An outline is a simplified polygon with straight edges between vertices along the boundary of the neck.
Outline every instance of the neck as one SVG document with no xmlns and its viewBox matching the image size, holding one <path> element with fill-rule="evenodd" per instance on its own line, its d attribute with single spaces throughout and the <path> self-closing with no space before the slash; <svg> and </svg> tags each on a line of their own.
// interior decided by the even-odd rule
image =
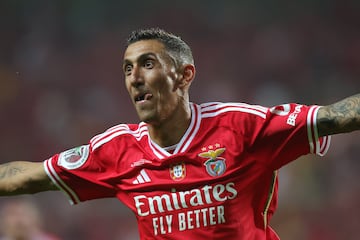
<svg viewBox="0 0 360 240">
<path fill-rule="evenodd" d="M 153 125 L 155 124 L 149 124 L 148 127 L 149 133 L 152 140 L 162 147 L 165 147 L 177 144 L 185 133 L 189 126 L 191 121 L 191 112 L 189 103 L 187 103 L 186 106 L 183 106 L 171 116 L 167 119 L 163 121 L 159 124 Z"/>
</svg>

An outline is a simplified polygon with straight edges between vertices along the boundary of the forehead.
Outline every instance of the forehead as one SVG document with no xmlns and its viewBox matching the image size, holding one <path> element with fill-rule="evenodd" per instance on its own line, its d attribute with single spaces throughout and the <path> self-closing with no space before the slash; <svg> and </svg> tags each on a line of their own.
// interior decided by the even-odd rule
<svg viewBox="0 0 360 240">
<path fill-rule="evenodd" d="M 124 56 L 124 60 L 128 60 L 132 61 L 145 54 L 150 54 L 159 55 L 163 53 L 164 53 L 165 48 L 164 44 L 157 40 L 142 40 L 136 42 L 129 45 L 125 51 Z"/>
</svg>

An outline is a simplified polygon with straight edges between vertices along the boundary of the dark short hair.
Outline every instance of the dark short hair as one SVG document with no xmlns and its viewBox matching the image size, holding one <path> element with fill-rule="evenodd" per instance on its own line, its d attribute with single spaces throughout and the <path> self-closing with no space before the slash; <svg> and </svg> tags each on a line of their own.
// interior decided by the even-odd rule
<svg viewBox="0 0 360 240">
<path fill-rule="evenodd" d="M 165 48 L 174 59 L 178 65 L 189 64 L 194 64 L 194 61 L 191 49 L 180 37 L 173 34 L 162 29 L 158 28 L 149 28 L 147 29 L 142 29 L 136 30 L 132 32 L 127 39 L 127 46 L 139 41 L 144 40 L 157 40 L 164 44 Z"/>
</svg>

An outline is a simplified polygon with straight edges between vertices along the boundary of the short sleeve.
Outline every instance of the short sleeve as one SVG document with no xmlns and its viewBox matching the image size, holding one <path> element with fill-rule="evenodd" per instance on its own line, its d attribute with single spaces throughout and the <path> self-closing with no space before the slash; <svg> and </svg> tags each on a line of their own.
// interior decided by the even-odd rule
<svg viewBox="0 0 360 240">
<path fill-rule="evenodd" d="M 112 169 L 105 166 L 107 163 L 102 160 L 102 153 L 92 151 L 90 145 L 83 145 L 57 154 L 44 161 L 44 168 L 47 174 L 54 184 L 68 197 L 71 204 L 76 204 L 83 201 L 100 198 L 114 197 L 116 193 L 115 187 L 107 181 L 109 175 L 111 175 L 108 169 Z"/>
<path fill-rule="evenodd" d="M 316 117 L 320 106 L 309 106 L 293 103 L 276 106 L 268 109 L 265 119 L 260 124 L 257 129 L 257 134 L 254 143 L 254 148 L 263 152 L 260 160 L 271 166 L 275 169 L 277 169 L 291 161 L 292 161 L 303 155 L 311 153 L 321 156 L 325 155 L 330 145 L 330 136 L 319 137 L 316 122 Z"/>
</svg>

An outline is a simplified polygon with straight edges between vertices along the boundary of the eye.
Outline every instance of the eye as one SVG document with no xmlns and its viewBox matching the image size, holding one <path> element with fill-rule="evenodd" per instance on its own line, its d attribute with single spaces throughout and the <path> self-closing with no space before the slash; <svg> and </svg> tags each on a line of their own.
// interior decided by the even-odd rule
<svg viewBox="0 0 360 240">
<path fill-rule="evenodd" d="M 132 70 L 132 66 L 129 64 L 128 64 L 124 66 L 124 72 L 126 76 L 130 75 Z"/>
<path fill-rule="evenodd" d="M 154 60 L 150 59 L 147 59 L 144 63 L 144 67 L 147 69 L 152 69 L 154 66 Z"/>
</svg>

